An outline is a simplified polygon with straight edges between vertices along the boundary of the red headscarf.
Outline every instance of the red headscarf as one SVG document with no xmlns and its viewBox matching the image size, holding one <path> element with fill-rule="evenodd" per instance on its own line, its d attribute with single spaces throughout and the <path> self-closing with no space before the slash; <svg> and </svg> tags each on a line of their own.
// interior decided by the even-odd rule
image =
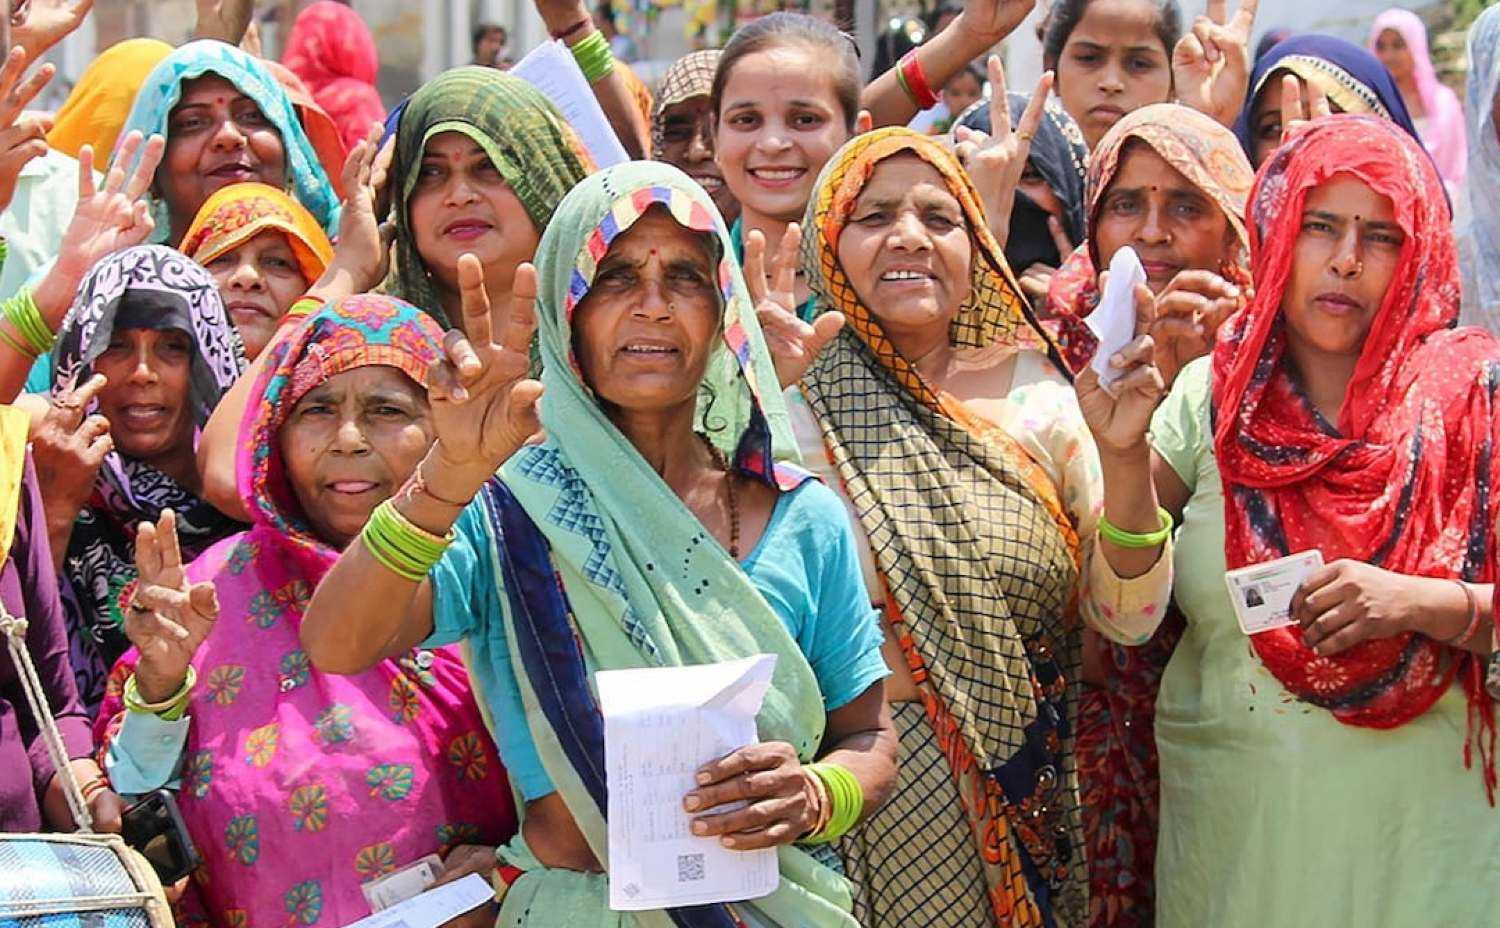
<svg viewBox="0 0 1500 928">
<path fill-rule="evenodd" d="M 1430 160 L 1414 140 L 1385 119 L 1344 114 L 1317 121 L 1275 153 L 1258 174 L 1250 199 L 1250 237 L 1255 296 L 1225 327 L 1213 355 L 1214 448 L 1225 488 L 1226 560 L 1230 569 L 1317 547 L 1327 560 L 1351 558 L 1402 574 L 1492 582 L 1495 576 L 1494 527 L 1500 508 L 1500 455 L 1495 454 L 1500 341 L 1476 328 L 1454 329 L 1461 294 L 1444 190 Z M 1296 387 L 1282 362 L 1286 341 L 1280 306 L 1294 257 L 1307 192 L 1339 173 L 1351 174 L 1394 203 L 1396 221 L 1406 234 L 1398 268 L 1369 331 L 1334 432 L 1325 426 Z M 1251 641 L 1262 662 L 1294 696 L 1325 708 L 1346 724 L 1386 729 L 1425 713 L 1459 678 L 1471 703 L 1470 738 L 1479 724 L 1487 787 L 1493 789 L 1494 708 L 1484 690 L 1479 660 L 1414 632 L 1363 643 L 1335 657 L 1319 657 L 1306 647 L 1296 627 L 1256 634 Z"/>
<path fill-rule="evenodd" d="M 378 54 L 373 36 L 360 15 L 351 8 L 333 0 L 318 0 L 299 13 L 289 33 L 283 55 L 283 63 L 305 81 L 320 107 L 328 113 L 337 125 L 345 147 L 350 150 L 368 134 L 372 122 L 384 121 L 385 107 L 375 87 L 378 68 Z"/>
</svg>

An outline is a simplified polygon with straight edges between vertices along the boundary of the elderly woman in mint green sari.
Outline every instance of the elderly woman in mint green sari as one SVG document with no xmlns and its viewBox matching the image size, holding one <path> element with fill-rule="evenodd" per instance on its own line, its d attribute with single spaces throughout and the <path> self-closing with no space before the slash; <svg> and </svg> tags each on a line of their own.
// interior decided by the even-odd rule
<svg viewBox="0 0 1500 928">
<path fill-rule="evenodd" d="M 352 674 L 417 643 L 463 640 L 510 777 L 525 799 L 522 833 L 483 865 L 502 895 L 501 924 L 533 926 L 853 926 L 850 892 L 823 840 L 876 810 L 894 785 L 896 740 L 883 702 L 887 667 L 848 521 L 834 493 L 799 468 L 777 461 L 793 447 L 777 380 L 722 219 L 703 190 L 670 165 L 631 162 L 586 179 L 561 202 L 538 250 L 541 295 L 528 265 L 518 271 L 507 326 L 492 336 L 478 261 L 459 262 L 466 341 L 450 333 L 447 361 L 430 380 L 437 442 L 408 485 L 345 552 L 317 590 L 300 632 L 311 661 L 324 670 Z M 735 849 L 777 847 L 782 880 L 774 894 L 751 902 L 623 914 L 608 908 L 603 733 L 589 678 L 599 669 L 701 664 L 759 654 L 778 655 L 773 684 L 757 720 L 761 742 L 707 763 L 683 804 L 695 832 Z M 543 383 L 525 380 L 535 301 L 539 309 Z"/>
</svg>

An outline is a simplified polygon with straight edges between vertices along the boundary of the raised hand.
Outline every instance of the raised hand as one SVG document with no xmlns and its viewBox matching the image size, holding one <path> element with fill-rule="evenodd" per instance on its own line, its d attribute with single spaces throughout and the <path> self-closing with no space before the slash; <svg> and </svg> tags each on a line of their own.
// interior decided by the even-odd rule
<svg viewBox="0 0 1500 928">
<path fill-rule="evenodd" d="M 454 491 L 441 494 L 444 498 L 470 498 L 503 463 L 541 429 L 537 408 L 543 385 L 527 376 L 530 363 L 530 343 L 536 327 L 535 307 L 537 284 L 535 268 L 527 262 L 519 266 L 513 282 L 509 310 L 499 332 L 495 333 L 481 265 L 477 257 L 467 254 L 459 257 L 458 273 L 463 312 L 463 331 L 450 331 L 445 340 L 445 358 L 429 372 L 428 391 L 437 439 L 433 449 L 436 465 L 427 474 L 428 479 Z"/>
<path fill-rule="evenodd" d="M 390 249 L 395 233 L 394 224 L 379 221 L 384 212 L 380 209 L 389 175 L 389 146 L 383 150 L 380 145 L 383 126 L 373 122 L 368 135 L 354 146 L 345 161 L 342 177 L 345 196 L 334 258 L 308 294 L 323 303 L 346 296 L 371 290 L 383 280 L 388 270 Z"/>
<path fill-rule="evenodd" d="M 219 606 L 212 582 L 189 583 L 182 563 L 173 510 L 166 509 L 157 523 L 142 522 L 137 533 L 135 558 L 139 582 L 124 615 L 124 631 L 140 655 L 134 674 L 141 699 L 152 704 L 170 698 L 183 684 L 193 657 L 213 628 L 219 614 Z"/>
<path fill-rule="evenodd" d="M 1250 62 L 1248 45 L 1259 0 L 1241 0 L 1239 8 L 1232 19 L 1228 17 L 1228 0 L 1208 0 L 1206 14 L 1197 18 L 1192 29 L 1179 40 L 1172 53 L 1172 71 L 1179 102 L 1207 114 L 1225 126 L 1233 125 L 1245 100 L 1249 84 Z"/>
<path fill-rule="evenodd" d="M 1282 80 L 1281 113 L 1281 139 L 1283 144 L 1311 121 L 1331 115 L 1331 106 L 1325 93 L 1311 82 L 1305 83 L 1293 74 L 1286 74 Z"/>
<path fill-rule="evenodd" d="M 231 45 L 239 45 L 244 38 L 253 16 L 254 0 L 196 0 L 197 17 L 193 37 L 199 39 L 216 39 Z"/>
<path fill-rule="evenodd" d="M 1015 193 L 1025 169 L 1032 139 L 1040 124 L 1047 97 L 1053 84 L 1054 74 L 1049 71 L 1042 76 L 1029 101 L 1018 126 L 1012 131 L 1003 67 L 998 56 L 991 55 L 986 62 L 991 89 L 989 105 L 992 133 L 988 135 L 961 125 L 955 131 L 955 153 L 972 179 L 984 205 L 987 221 L 994 236 L 1003 249 L 1007 240 Z"/>
<path fill-rule="evenodd" d="M 746 240 L 745 276 L 761 329 L 774 362 L 780 387 L 786 389 L 796 384 L 811 366 L 821 352 L 837 335 L 844 325 L 844 315 L 836 311 L 822 313 L 811 325 L 796 315 L 795 278 L 801 239 L 799 224 L 790 223 L 783 235 L 768 276 L 765 266 L 765 237 L 759 230 L 752 230 Z"/>
<path fill-rule="evenodd" d="M 960 19 L 955 21 L 949 28 L 962 28 L 984 41 L 984 47 L 990 47 L 1002 41 L 1024 21 L 1036 4 L 1036 0 L 966 0 Z"/>
<path fill-rule="evenodd" d="M 1156 348 L 1151 336 L 1142 334 L 1110 358 L 1111 367 L 1124 373 L 1106 389 L 1090 365 L 1075 377 L 1075 390 L 1082 413 L 1102 456 L 1128 455 L 1145 447 L 1147 433 L 1153 413 L 1165 392 L 1165 382 L 1154 360 Z M 1153 295 L 1146 285 L 1138 285 L 1134 292 L 1138 318 L 1152 313 Z"/>
<path fill-rule="evenodd" d="M 94 5 L 94 0 L 20 0 L 12 4 L 11 23 L 11 41 L 24 49 L 28 60 L 34 61 L 77 28 Z"/>
<path fill-rule="evenodd" d="M 52 124 L 50 117 L 36 116 L 22 117 L 23 112 L 55 73 L 55 67 L 48 62 L 23 81 L 28 63 L 33 60 L 20 45 L 11 49 L 0 72 L 0 212 L 8 207 L 14 195 L 16 184 L 22 169 L 32 160 L 45 154 L 47 150 L 45 136 Z"/>
<path fill-rule="evenodd" d="M 1177 274 L 1155 298 L 1153 316 L 1146 327 L 1156 346 L 1155 362 L 1162 374 L 1164 382 L 1169 386 L 1183 367 L 1191 361 L 1209 353 L 1213 346 L 1218 329 L 1229 316 L 1244 305 L 1245 297 L 1240 288 L 1213 272 L 1204 270 L 1186 270 Z"/>
<path fill-rule="evenodd" d="M 109 422 L 103 415 L 87 415 L 89 406 L 108 381 L 103 375 L 96 374 L 80 386 L 65 385 L 56 390 L 47 412 L 32 434 L 32 453 L 46 514 L 54 561 L 61 565 L 74 521 L 91 494 L 98 470 L 113 446 Z"/>
<path fill-rule="evenodd" d="M 96 188 L 94 176 L 94 151 L 87 144 L 79 151 L 78 198 L 72 219 L 63 237 L 58 262 L 80 280 L 101 258 L 146 241 L 155 227 L 145 195 L 150 188 L 164 152 L 165 139 L 157 134 L 144 142 L 144 150 L 137 162 L 136 156 L 143 144 L 141 132 L 133 131 L 124 138 L 114 165 L 105 177 L 103 188 Z M 135 167 L 127 177 L 125 166 L 133 163 Z"/>
</svg>

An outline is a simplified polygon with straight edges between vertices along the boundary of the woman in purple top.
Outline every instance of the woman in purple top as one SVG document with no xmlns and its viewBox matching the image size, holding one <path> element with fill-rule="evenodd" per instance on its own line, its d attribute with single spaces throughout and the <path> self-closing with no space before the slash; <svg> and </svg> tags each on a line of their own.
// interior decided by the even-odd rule
<svg viewBox="0 0 1500 928">
<path fill-rule="evenodd" d="M 93 758 L 92 728 L 78 695 L 68 657 L 69 647 L 37 484 L 29 456 L 24 463 L 14 539 L 0 574 L 0 600 L 7 614 L 28 619 L 27 647 L 52 711 L 75 777 L 86 795 L 96 831 L 120 831 L 121 800 L 107 785 Z M 9 650 L 0 646 L 0 832 L 73 831 L 76 827 L 54 767 Z M 19 469 L 8 449 L 0 449 L 0 469 Z"/>
</svg>

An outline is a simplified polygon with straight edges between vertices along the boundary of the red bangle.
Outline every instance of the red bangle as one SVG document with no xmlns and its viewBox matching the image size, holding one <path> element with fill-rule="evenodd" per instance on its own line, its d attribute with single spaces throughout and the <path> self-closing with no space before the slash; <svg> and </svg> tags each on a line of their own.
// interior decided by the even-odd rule
<svg viewBox="0 0 1500 928">
<path fill-rule="evenodd" d="M 564 41 L 568 38 L 587 26 L 592 23 L 592 18 L 584 18 L 560 32 L 551 33 L 551 37 L 556 40 Z"/>
<path fill-rule="evenodd" d="M 902 56 L 899 65 L 901 74 L 905 79 L 905 83 L 915 98 L 919 108 L 926 110 L 936 105 L 940 101 L 930 86 L 920 64 L 916 48 Z"/>
</svg>

